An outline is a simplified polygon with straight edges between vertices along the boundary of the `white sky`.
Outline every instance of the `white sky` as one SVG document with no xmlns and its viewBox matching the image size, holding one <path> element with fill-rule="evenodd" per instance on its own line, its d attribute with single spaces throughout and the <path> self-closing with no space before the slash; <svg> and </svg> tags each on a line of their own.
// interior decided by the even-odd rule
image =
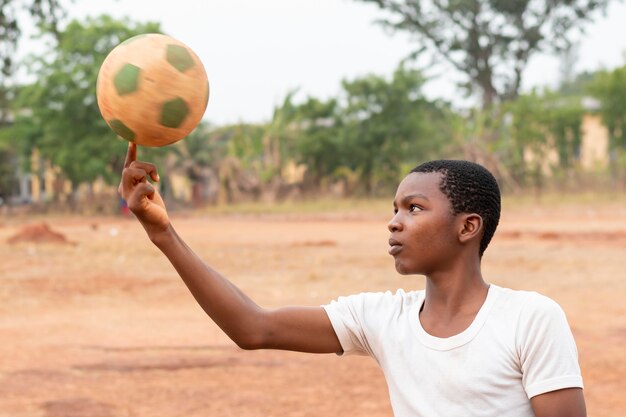
<svg viewBox="0 0 626 417">
<path fill-rule="evenodd" d="M 107 13 L 117 17 L 127 16 L 135 22 L 158 21 L 164 32 L 186 43 L 199 55 L 207 70 L 211 87 L 211 95 L 205 118 L 214 123 L 221 124 L 242 121 L 252 122 L 269 120 L 275 107 L 292 88 L 299 88 L 298 99 L 311 95 L 322 99 L 338 95 L 341 79 L 350 79 L 370 73 L 389 76 L 400 60 L 416 47 L 406 36 L 388 34 L 372 22 L 382 14 L 375 6 L 349 0 L 139 0 L 75 0 L 70 12 L 71 16 L 79 18 Z M 605 16 L 589 27 L 581 43 L 576 72 L 619 66 L 625 64 L 626 38 L 626 4 L 614 2 Z M 559 76 L 559 60 L 553 57 L 543 56 L 532 59 L 526 73 L 524 88 L 539 85 L 555 85 Z M 430 82 L 425 89 L 430 96 L 454 99 L 460 95 L 453 82 L 460 78 L 443 69 L 436 80 Z"/>
</svg>

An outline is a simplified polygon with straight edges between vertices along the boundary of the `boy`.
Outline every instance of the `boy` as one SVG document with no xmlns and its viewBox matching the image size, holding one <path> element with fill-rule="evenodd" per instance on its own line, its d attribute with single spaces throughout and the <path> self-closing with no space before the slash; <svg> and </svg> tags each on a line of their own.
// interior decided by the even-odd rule
<svg viewBox="0 0 626 417">
<path fill-rule="evenodd" d="M 481 274 L 481 258 L 496 229 L 500 214 L 500 192 L 494 177 L 480 165 L 464 161 L 434 161 L 417 166 L 399 185 L 394 201 L 394 215 L 389 224 L 389 252 L 399 273 L 426 275 L 425 291 L 371 293 L 342 297 L 323 307 L 291 307 L 272 310 L 263 309 L 221 275 L 204 264 L 176 233 L 170 222 L 161 197 L 146 177 L 158 182 L 156 166 L 136 160 L 136 146 L 130 143 L 119 190 L 155 245 L 166 255 L 202 308 L 238 346 L 244 349 L 281 349 L 316 353 L 369 354 L 379 363 L 385 375 L 395 416 L 439 417 L 444 416 L 493 416 L 582 417 L 586 413 L 575 343 L 563 312 L 552 300 L 535 293 L 509 290 L 485 283 Z"/>
</svg>

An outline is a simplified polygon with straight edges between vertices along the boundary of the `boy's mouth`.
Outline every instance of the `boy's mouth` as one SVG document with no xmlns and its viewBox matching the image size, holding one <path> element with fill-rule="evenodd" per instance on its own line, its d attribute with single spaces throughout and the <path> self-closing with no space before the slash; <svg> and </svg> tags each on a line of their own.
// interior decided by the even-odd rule
<svg viewBox="0 0 626 417">
<path fill-rule="evenodd" d="M 399 253 L 402 249 L 402 244 L 398 241 L 390 237 L 389 242 L 389 246 L 388 253 L 393 256 L 394 256 Z"/>
</svg>

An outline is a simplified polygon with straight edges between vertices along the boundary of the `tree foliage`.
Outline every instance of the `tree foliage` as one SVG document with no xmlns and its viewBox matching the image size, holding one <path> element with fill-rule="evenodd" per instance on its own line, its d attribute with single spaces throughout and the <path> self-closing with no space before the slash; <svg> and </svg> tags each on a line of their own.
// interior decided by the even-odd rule
<svg viewBox="0 0 626 417">
<path fill-rule="evenodd" d="M 569 48 L 574 30 L 582 30 L 584 24 L 592 19 L 596 11 L 604 10 L 610 0 L 365 0 L 358 1 L 373 3 L 388 13 L 381 22 L 392 29 L 416 35 L 420 44 L 425 44 L 441 58 L 465 75 L 467 82 L 465 86 L 471 92 L 479 92 L 482 96 L 483 107 L 488 107 L 494 102 L 515 99 L 519 93 L 524 69 L 530 57 L 539 51 L 562 50 Z"/>
<path fill-rule="evenodd" d="M 439 147 L 443 138 L 435 129 L 428 128 L 437 125 L 436 106 L 424 97 L 422 91 L 425 80 L 419 70 L 410 69 L 401 64 L 396 70 L 390 80 L 373 75 L 342 82 L 347 104 L 343 112 L 345 142 L 350 151 L 347 155 L 347 164 L 358 172 L 362 184 L 368 192 L 373 191 L 377 182 L 386 183 L 394 183 L 401 177 L 404 161 L 412 164 L 423 159 Z"/>
<path fill-rule="evenodd" d="M 263 156 L 264 164 L 261 175 L 261 179 L 264 183 L 268 184 L 272 182 L 277 185 L 281 178 L 283 169 L 293 151 L 295 144 L 295 138 L 298 133 L 297 126 L 293 123 L 296 117 L 297 108 L 294 102 L 294 97 L 297 91 L 293 90 L 287 94 L 280 105 L 276 106 L 271 119 L 265 127 L 262 139 L 264 154 Z"/>
<path fill-rule="evenodd" d="M 411 67 L 404 60 L 390 76 L 367 75 L 343 81 L 338 95 L 323 100 L 312 96 L 297 102 L 297 90 L 289 92 L 275 108 L 268 123 L 215 126 L 204 123 L 183 141 L 163 149 L 143 149 L 140 157 L 162 165 L 166 197 L 171 197 L 168 173 L 176 172 L 184 175 L 191 181 L 195 203 L 230 202 L 260 198 L 272 200 L 293 192 L 325 192 L 339 183 L 345 192 L 388 193 L 408 170 L 418 163 L 431 158 L 462 157 L 484 163 L 503 180 L 522 185 L 540 185 L 549 153 L 556 151 L 557 157 L 549 169 L 566 171 L 576 167 L 580 152 L 582 110 L 580 103 L 582 88 L 574 78 L 560 91 L 510 95 L 517 97 L 467 114 L 456 113 L 445 103 L 427 99 L 423 93 L 425 78 L 422 71 Z M 76 185 L 102 177 L 114 183 L 118 180 L 127 144 L 116 137 L 101 117 L 96 104 L 95 85 L 98 71 L 107 54 L 124 39 L 146 32 L 160 32 L 158 23 L 138 24 L 102 16 L 80 22 L 74 21 L 58 32 L 58 46 L 51 55 L 31 57 L 29 67 L 38 82 L 13 88 L 15 123 L 9 128 L 0 128 L 0 159 L 11 162 L 16 152 L 28 157 L 35 148 Z M 611 133 L 611 151 L 625 148 L 626 74 L 622 70 L 584 76 L 584 81 L 603 104 L 601 113 Z M 487 8 L 496 22 L 497 13 L 516 13 L 544 3 L 529 1 L 514 5 L 493 1 L 480 5 Z M 469 0 L 459 0 L 444 6 L 460 8 L 476 3 Z M 10 178 L 0 183 L 0 195 L 7 192 L 14 180 Z M 305 166 L 304 182 L 294 184 L 294 180 Z M 406 7 L 422 7 L 427 1 L 407 3 Z M 537 49 L 547 42 L 548 36 L 541 34 Z M 464 53 L 462 49 L 451 51 L 454 59 Z M 518 45 L 512 39 L 498 48 Z M 504 99 L 507 93 L 497 90 L 497 96 Z M 428 16 L 443 10 L 429 9 Z M 565 7 L 560 1 L 551 7 Z M 451 16 L 462 17 L 456 11 Z"/>
<path fill-rule="evenodd" d="M 3 205 L 4 201 L 9 199 L 9 197 L 13 192 L 16 185 L 17 177 L 16 179 L 15 153 L 7 144 L 7 142 L 0 141 L 0 206 Z"/>
<path fill-rule="evenodd" d="M 325 101 L 310 96 L 305 102 L 299 105 L 296 118 L 299 128 L 299 133 L 296 146 L 296 157 L 299 163 L 305 164 L 308 168 L 306 174 L 306 179 L 315 189 L 322 189 L 324 181 L 332 181 L 336 176 L 340 167 L 346 163 L 346 150 L 344 144 L 344 134 L 340 106 L 337 98 L 332 98 Z"/>
<path fill-rule="evenodd" d="M 100 176 L 112 182 L 116 180 L 122 165 L 126 144 L 115 136 L 101 117 L 96 102 L 95 88 L 98 71 L 107 54 L 123 40 L 141 33 L 160 31 L 157 23 L 136 24 L 115 20 L 106 15 L 83 22 L 73 21 L 61 33 L 60 42 L 53 58 L 33 57 L 31 67 L 37 79 L 36 83 L 23 87 L 18 96 L 15 111 L 18 115 L 13 131 L 17 137 L 19 132 L 28 132 L 28 136 L 19 136 L 21 141 L 26 137 L 30 142 L 24 151 L 36 146 L 44 157 L 60 168 L 65 175 L 76 185 L 85 182 L 91 182 Z"/>
<path fill-rule="evenodd" d="M 626 78 L 626 66 L 610 71 L 600 71 L 589 84 L 589 92 L 601 102 L 600 113 L 604 124 L 607 128 L 609 136 L 609 159 L 612 178 L 613 182 L 620 181 L 626 185 Z"/>
<path fill-rule="evenodd" d="M 25 13 L 29 15 L 36 26 L 41 28 L 54 36 L 58 36 L 58 24 L 65 15 L 65 10 L 60 0 L 0 0 L 0 124 L 8 122 L 10 94 L 7 80 L 14 72 L 16 62 L 14 58 L 21 37 L 23 22 L 20 18 L 21 14 Z"/>
<path fill-rule="evenodd" d="M 600 112 L 604 123 L 609 131 L 610 141 L 610 151 L 614 152 L 618 150 L 626 151 L 626 66 L 610 71 L 602 71 L 596 74 L 595 78 L 589 85 L 589 90 L 594 96 L 600 100 L 601 106 Z"/>
<path fill-rule="evenodd" d="M 543 173 L 548 169 L 566 171 L 575 167 L 579 159 L 582 137 L 582 120 L 584 112 L 579 97 L 567 98 L 547 90 L 540 94 L 536 90 L 528 94 L 521 95 L 514 101 L 507 103 L 506 110 L 506 117 L 509 121 L 508 130 L 503 136 L 502 145 L 505 152 L 503 158 L 513 177 L 521 185 L 533 185 L 537 187 L 541 185 Z M 551 151 L 556 151 L 556 165 L 551 166 L 547 163 Z"/>
</svg>

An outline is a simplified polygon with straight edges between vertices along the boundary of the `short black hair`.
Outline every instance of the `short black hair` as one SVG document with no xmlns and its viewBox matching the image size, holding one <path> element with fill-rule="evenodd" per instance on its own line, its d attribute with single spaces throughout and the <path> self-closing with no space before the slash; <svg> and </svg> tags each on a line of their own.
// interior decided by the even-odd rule
<svg viewBox="0 0 626 417">
<path fill-rule="evenodd" d="M 476 163 L 462 160 L 434 160 L 418 165 L 410 173 L 442 173 L 440 189 L 451 203 L 453 215 L 461 213 L 476 213 L 482 217 L 484 225 L 484 232 L 480 243 L 479 256 L 482 257 L 494 234 L 500 219 L 501 205 L 501 196 L 498 184 L 494 176 L 484 167 Z"/>
</svg>

